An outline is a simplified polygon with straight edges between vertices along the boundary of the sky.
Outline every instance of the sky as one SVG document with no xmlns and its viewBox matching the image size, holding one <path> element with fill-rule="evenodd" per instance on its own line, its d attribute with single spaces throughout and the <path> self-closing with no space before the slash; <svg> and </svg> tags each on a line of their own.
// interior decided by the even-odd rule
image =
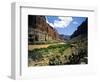
<svg viewBox="0 0 100 82">
<path fill-rule="evenodd" d="M 59 34 L 70 35 L 72 35 L 75 30 L 77 30 L 78 26 L 82 24 L 82 21 L 83 23 L 86 19 L 86 17 L 70 17 L 72 16 L 69 17 L 65 16 L 67 17 L 61 16 L 45 16 L 46 18 L 46 22 L 51 26 L 56 29 Z"/>
</svg>

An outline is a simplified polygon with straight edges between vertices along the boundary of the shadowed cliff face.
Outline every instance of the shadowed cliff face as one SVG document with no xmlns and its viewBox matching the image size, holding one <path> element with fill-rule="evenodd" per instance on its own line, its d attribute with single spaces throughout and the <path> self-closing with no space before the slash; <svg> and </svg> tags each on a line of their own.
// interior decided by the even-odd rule
<svg viewBox="0 0 100 82">
<path fill-rule="evenodd" d="M 87 22 L 88 24 L 88 19 L 86 19 L 78 28 L 71 36 L 71 38 L 77 37 L 79 35 L 86 35 L 87 37 L 88 31 L 88 26 Z"/>
</svg>

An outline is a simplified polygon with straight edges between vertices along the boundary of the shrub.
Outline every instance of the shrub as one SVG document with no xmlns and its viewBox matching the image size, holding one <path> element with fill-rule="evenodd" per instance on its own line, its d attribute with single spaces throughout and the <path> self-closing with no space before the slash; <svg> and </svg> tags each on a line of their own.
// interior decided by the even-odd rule
<svg viewBox="0 0 100 82">
<path fill-rule="evenodd" d="M 30 58 L 34 60 L 34 61 L 38 60 L 43 57 L 42 54 L 38 51 L 29 51 L 28 56 Z"/>
<path fill-rule="evenodd" d="M 62 62 L 61 61 L 58 57 L 53 57 L 53 58 L 49 60 L 49 65 L 61 65 Z"/>
</svg>

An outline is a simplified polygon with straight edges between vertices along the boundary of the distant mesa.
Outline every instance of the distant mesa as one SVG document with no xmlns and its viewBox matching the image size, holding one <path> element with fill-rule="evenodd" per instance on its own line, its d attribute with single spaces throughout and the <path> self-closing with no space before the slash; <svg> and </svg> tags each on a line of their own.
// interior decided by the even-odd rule
<svg viewBox="0 0 100 82">
<path fill-rule="evenodd" d="M 59 34 L 61 38 L 65 41 L 70 39 L 70 35 Z"/>
</svg>

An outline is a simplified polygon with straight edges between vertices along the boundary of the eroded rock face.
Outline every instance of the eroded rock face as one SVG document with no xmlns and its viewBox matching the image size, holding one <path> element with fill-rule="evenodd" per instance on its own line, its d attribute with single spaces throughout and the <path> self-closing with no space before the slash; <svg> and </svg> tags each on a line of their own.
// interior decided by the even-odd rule
<svg viewBox="0 0 100 82">
<path fill-rule="evenodd" d="M 42 43 L 51 42 L 55 42 L 60 41 L 60 37 L 57 31 L 52 27 L 48 24 L 47 25 L 46 20 L 44 16 L 35 16 L 29 15 L 28 20 L 28 37 L 29 43 Z"/>
</svg>

